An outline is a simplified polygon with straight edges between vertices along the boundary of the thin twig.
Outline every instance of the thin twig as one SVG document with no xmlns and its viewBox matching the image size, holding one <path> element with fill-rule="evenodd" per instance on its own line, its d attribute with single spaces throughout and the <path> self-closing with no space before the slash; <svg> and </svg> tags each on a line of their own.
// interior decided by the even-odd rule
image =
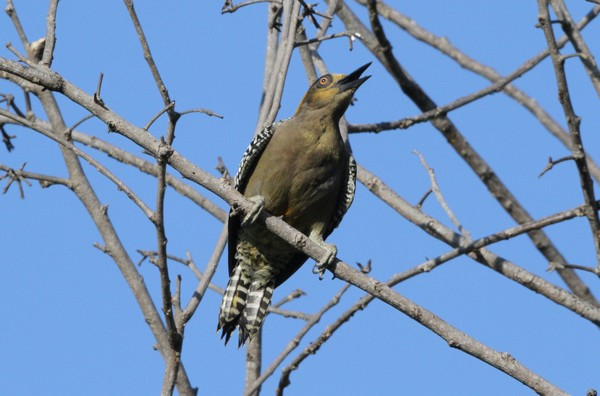
<svg viewBox="0 0 600 396">
<path fill-rule="evenodd" d="M 421 209 L 426 200 L 433 192 L 431 188 L 429 188 L 423 195 L 419 200 L 415 206 L 416 208 Z"/>
<path fill-rule="evenodd" d="M 161 77 L 157 66 L 151 53 L 149 45 L 133 4 L 133 0 L 124 0 L 124 3 L 128 11 L 136 32 L 143 51 L 144 57 L 149 67 L 163 101 L 163 106 L 168 106 L 172 101 L 169 96 L 168 90 Z M 171 108 L 168 112 L 170 120 L 175 121 L 178 116 Z"/>
<path fill-rule="evenodd" d="M 180 115 L 181 116 L 194 113 L 200 113 L 215 117 L 222 119 L 224 118 L 223 116 L 209 109 L 201 108 L 193 108 L 195 109 L 190 109 L 183 111 L 179 113 Z"/>
<path fill-rule="evenodd" d="M 149 130 L 152 124 L 163 114 L 168 111 L 173 109 L 175 105 L 175 102 L 170 102 L 170 103 L 157 113 L 142 129 Z"/>
<path fill-rule="evenodd" d="M 7 42 L 6 44 L 6 48 L 12 53 L 22 62 L 26 64 L 31 67 L 35 67 L 35 64 L 28 59 L 24 56 L 13 46 L 11 42 Z"/>
<path fill-rule="evenodd" d="M 101 91 L 103 79 L 103 74 L 104 73 L 100 72 L 99 76 L 96 90 L 94 94 L 94 100 L 95 102 L 105 108 L 105 104 L 101 97 Z"/>
<path fill-rule="evenodd" d="M 299 298 L 306 295 L 304 291 L 300 289 L 296 289 L 286 296 L 279 301 L 275 303 L 272 304 L 272 307 L 280 308 L 280 307 L 289 302 Z"/>
<path fill-rule="evenodd" d="M 336 33 L 326 36 L 320 37 L 316 37 L 311 39 L 300 41 L 296 41 L 294 44 L 294 48 L 320 42 L 337 38 L 342 37 L 349 37 L 351 45 L 355 39 L 361 39 L 360 35 L 355 33 L 349 32 L 340 32 Z M 352 50 L 352 45 L 349 49 Z"/>
<path fill-rule="evenodd" d="M 232 4 L 232 2 L 228 0 L 225 4 L 221 10 L 222 15 L 223 14 L 228 13 L 232 13 L 243 7 L 259 3 L 263 3 L 266 2 L 272 3 L 281 4 L 281 1 L 271 0 L 250 0 L 240 3 L 236 5 Z"/>
<path fill-rule="evenodd" d="M 10 18 L 18 35 L 22 45 L 27 52 L 29 49 L 29 41 L 23 28 L 22 24 L 21 24 L 17 14 L 12 0 L 7 0 L 7 5 L 5 11 Z"/>
<path fill-rule="evenodd" d="M 556 165 L 562 162 L 571 160 L 575 160 L 574 156 L 573 155 L 569 155 L 569 156 L 564 157 L 557 160 L 553 160 L 552 157 L 548 157 L 548 162 L 544 169 L 542 171 L 538 176 L 538 178 L 540 178 L 553 168 Z"/>
<path fill-rule="evenodd" d="M 23 170 L 25 165 L 24 163 L 19 170 L 15 170 L 3 164 L 0 164 L 0 170 L 6 172 L 4 175 L 0 176 L 0 180 L 7 178 L 15 181 L 20 184 L 22 180 L 23 182 L 30 183 L 26 180 L 36 180 L 44 189 L 53 185 L 62 185 L 70 189 L 74 187 L 69 179 L 67 179 L 55 176 L 25 171 Z M 20 194 L 21 198 L 24 198 L 24 193 L 22 188 L 20 185 Z M 10 186 L 8 185 L 2 190 L 5 194 Z"/>
<path fill-rule="evenodd" d="M 94 114 L 90 114 L 84 117 L 69 128 L 65 133 L 65 138 L 70 141 L 71 141 L 72 137 L 72 132 L 79 126 L 86 121 L 92 118 L 94 118 Z"/>
<path fill-rule="evenodd" d="M 222 158 L 222 157 L 218 156 L 217 159 L 218 164 L 215 168 L 222 176 L 223 179 L 231 185 L 233 185 L 233 179 L 229 171 Z"/>
<path fill-rule="evenodd" d="M 451 221 L 459 231 L 467 240 L 471 240 L 471 236 L 469 231 L 464 228 L 458 219 L 454 214 L 450 208 L 442 194 L 436 179 L 434 170 L 429 166 L 424 157 L 418 150 L 412 150 L 420 159 L 421 163 L 428 173 L 430 180 L 431 186 L 431 190 L 434 194 L 440 205 Z"/>
<path fill-rule="evenodd" d="M 550 272 L 554 271 L 564 266 L 568 266 L 567 267 L 572 269 L 579 270 L 592 273 L 593 274 L 600 277 L 600 271 L 597 267 L 593 267 L 583 266 L 575 264 L 566 264 L 554 263 L 550 262 L 547 271 Z"/>
<path fill-rule="evenodd" d="M 228 231 L 227 222 L 225 222 L 216 244 L 211 255 L 198 285 L 194 293 L 183 312 L 181 319 L 182 323 L 187 323 L 191 318 L 202 300 L 206 290 L 209 286 L 214 275 L 219 261 L 222 255 L 227 242 Z"/>
<path fill-rule="evenodd" d="M 11 152 L 15 148 L 11 140 L 17 137 L 13 135 L 9 135 L 6 131 L 3 124 L 0 124 L 0 131 L 2 135 L 2 141 L 4 144 L 8 152 Z"/>
</svg>

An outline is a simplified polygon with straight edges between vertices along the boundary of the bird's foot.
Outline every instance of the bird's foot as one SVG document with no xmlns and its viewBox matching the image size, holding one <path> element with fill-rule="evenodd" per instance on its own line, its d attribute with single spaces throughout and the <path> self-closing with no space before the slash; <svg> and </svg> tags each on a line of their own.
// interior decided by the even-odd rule
<svg viewBox="0 0 600 396">
<path fill-rule="evenodd" d="M 314 265 L 313 270 L 312 270 L 314 274 L 319 274 L 319 279 L 322 280 L 326 269 L 334 262 L 337 254 L 337 249 L 336 245 L 327 243 L 321 239 L 322 240 L 316 240 L 315 242 L 319 243 L 320 246 L 328 252 L 325 257 Z"/>
<path fill-rule="evenodd" d="M 246 225 L 254 223 L 257 220 L 265 205 L 265 197 L 258 195 L 249 198 L 247 199 L 253 203 L 253 207 L 244 217 L 242 221 L 242 225 Z"/>
</svg>

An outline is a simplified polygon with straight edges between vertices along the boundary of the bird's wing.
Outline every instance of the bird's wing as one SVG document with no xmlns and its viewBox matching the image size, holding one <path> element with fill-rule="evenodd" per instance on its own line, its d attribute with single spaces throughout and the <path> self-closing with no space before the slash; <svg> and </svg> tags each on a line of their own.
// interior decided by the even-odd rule
<svg viewBox="0 0 600 396">
<path fill-rule="evenodd" d="M 337 205 L 335 212 L 329 227 L 325 230 L 324 239 L 332 233 L 335 228 L 339 225 L 353 201 L 355 195 L 357 166 L 354 158 L 351 153 L 349 153 L 347 167 L 345 171 L 345 175 Z"/>
<path fill-rule="evenodd" d="M 262 129 L 254 138 L 245 151 L 240 164 L 235 179 L 234 188 L 239 191 L 243 191 L 255 165 L 275 132 L 275 126 L 278 124 L 273 124 Z"/>
<path fill-rule="evenodd" d="M 234 188 L 242 194 L 255 166 L 274 133 L 276 124 L 273 124 L 262 129 L 253 139 L 245 151 L 239 166 L 234 182 Z M 230 277 L 233 272 L 236 261 L 235 256 L 237 241 L 237 237 L 240 225 L 240 216 L 230 209 L 228 223 L 228 263 Z"/>
</svg>

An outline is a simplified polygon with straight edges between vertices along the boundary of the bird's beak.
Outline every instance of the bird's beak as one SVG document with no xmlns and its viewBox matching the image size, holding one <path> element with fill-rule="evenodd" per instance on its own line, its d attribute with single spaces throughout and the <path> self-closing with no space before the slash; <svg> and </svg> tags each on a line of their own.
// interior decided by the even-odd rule
<svg viewBox="0 0 600 396">
<path fill-rule="evenodd" d="M 371 62 L 369 62 L 339 80 L 337 84 L 341 92 L 352 89 L 356 90 L 361 84 L 372 76 L 367 76 L 360 78 L 361 74 L 370 66 Z"/>
</svg>

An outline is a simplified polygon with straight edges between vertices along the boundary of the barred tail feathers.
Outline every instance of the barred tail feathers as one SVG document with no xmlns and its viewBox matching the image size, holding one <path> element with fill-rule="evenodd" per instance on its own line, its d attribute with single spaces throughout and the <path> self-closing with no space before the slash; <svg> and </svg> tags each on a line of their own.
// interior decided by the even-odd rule
<svg viewBox="0 0 600 396">
<path fill-rule="evenodd" d="M 246 303 L 239 321 L 239 344 L 240 346 L 244 344 L 249 337 L 251 339 L 257 333 L 261 326 L 271 300 L 274 289 L 274 283 L 269 281 L 266 285 L 263 281 L 258 280 L 254 280 L 250 286 Z"/>
<path fill-rule="evenodd" d="M 246 306 L 249 288 L 252 280 L 242 268 L 244 266 L 236 265 L 226 288 L 222 301 L 220 309 L 217 331 L 223 329 L 221 338 L 225 338 L 225 344 L 227 344 L 233 332 L 238 325 L 242 316 L 241 314 Z"/>
</svg>

